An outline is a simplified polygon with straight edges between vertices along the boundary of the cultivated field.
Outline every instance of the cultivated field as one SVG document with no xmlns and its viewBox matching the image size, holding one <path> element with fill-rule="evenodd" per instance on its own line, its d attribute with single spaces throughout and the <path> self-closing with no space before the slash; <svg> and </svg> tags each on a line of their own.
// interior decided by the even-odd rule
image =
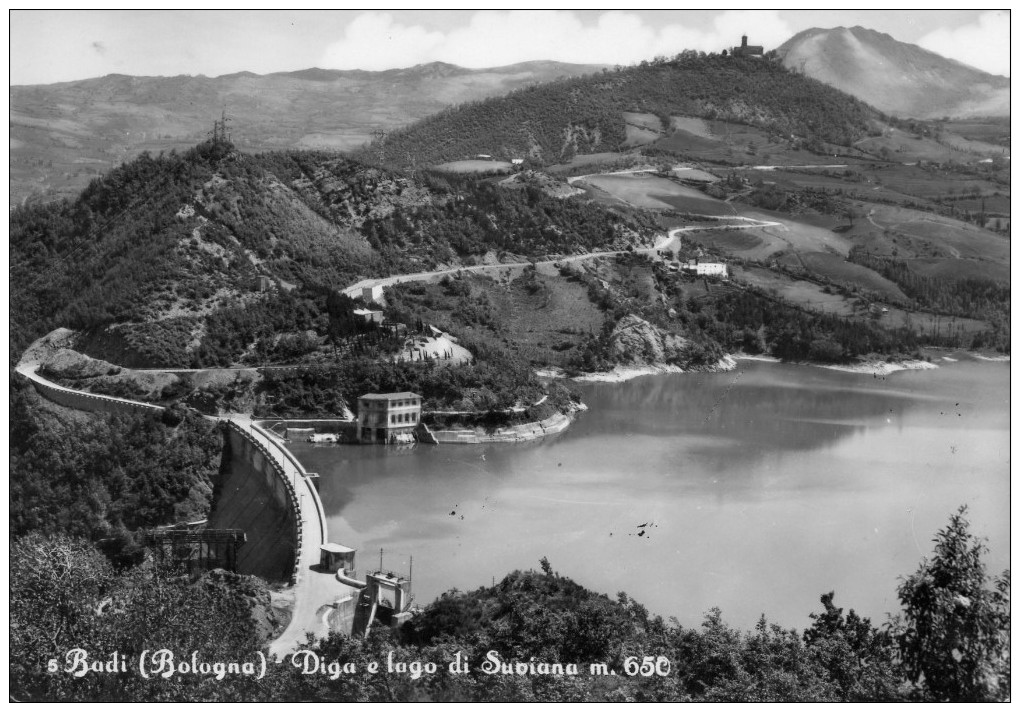
<svg viewBox="0 0 1020 703">
<path fill-rule="evenodd" d="M 469 159 L 440 164 L 434 167 L 437 170 L 455 173 L 507 173 L 511 168 L 512 164 L 506 161 L 502 161 L 479 159 Z"/>
<path fill-rule="evenodd" d="M 637 207 L 657 210 L 668 209 L 675 209 L 694 214 L 721 216 L 731 215 L 736 212 L 732 206 L 709 196 L 694 188 L 688 187 L 651 173 L 631 173 L 625 174 L 591 175 L 582 181 L 577 181 L 574 185 L 586 187 L 598 200 L 601 193 L 608 202 L 618 201 Z"/>
<path fill-rule="evenodd" d="M 770 270 L 754 267 L 735 267 L 732 274 L 735 280 L 764 289 L 792 304 L 819 312 L 846 316 L 856 314 L 851 301 L 839 294 L 825 292 L 822 286 L 812 282 L 788 278 Z"/>
<path fill-rule="evenodd" d="M 711 140 L 715 138 L 706 120 L 700 118 L 681 116 L 670 116 L 671 127 L 676 130 L 680 130 L 698 137 Z"/>
<path fill-rule="evenodd" d="M 621 147 L 626 148 L 644 145 L 653 142 L 662 136 L 662 122 L 656 115 L 644 113 L 623 112 L 626 138 Z"/>
<path fill-rule="evenodd" d="M 796 257 L 804 268 L 815 275 L 825 277 L 839 284 L 856 288 L 862 291 L 869 291 L 880 294 L 883 298 L 899 303 L 907 303 L 909 299 L 902 292 L 897 285 L 869 268 L 846 261 L 841 255 L 817 252 L 800 253 Z"/>
</svg>

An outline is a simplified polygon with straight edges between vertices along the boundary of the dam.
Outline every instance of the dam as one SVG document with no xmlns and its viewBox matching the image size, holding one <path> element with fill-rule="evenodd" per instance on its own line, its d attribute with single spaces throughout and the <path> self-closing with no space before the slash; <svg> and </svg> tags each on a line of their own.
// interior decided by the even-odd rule
<svg viewBox="0 0 1020 703">
<path fill-rule="evenodd" d="M 324 638 L 332 629 L 349 635 L 366 634 L 377 619 L 387 624 L 399 624 L 410 616 L 405 610 L 409 602 L 410 580 L 382 570 L 366 572 L 364 580 L 357 579 L 353 568 L 354 550 L 345 547 L 351 558 L 338 566 L 333 560 L 336 545 L 329 542 L 326 518 L 316 485 L 318 474 L 308 473 L 288 449 L 270 433 L 246 416 L 205 417 L 218 424 L 224 436 L 223 460 L 207 529 L 217 534 L 227 531 L 244 534 L 230 554 L 237 571 L 290 585 L 293 606 L 289 625 L 269 646 L 270 654 L 281 657 L 305 642 L 308 633 Z M 71 408 L 93 412 L 144 414 L 161 414 L 166 410 L 161 406 L 65 388 L 39 375 L 37 364 L 22 364 L 16 368 L 46 400 Z"/>
</svg>

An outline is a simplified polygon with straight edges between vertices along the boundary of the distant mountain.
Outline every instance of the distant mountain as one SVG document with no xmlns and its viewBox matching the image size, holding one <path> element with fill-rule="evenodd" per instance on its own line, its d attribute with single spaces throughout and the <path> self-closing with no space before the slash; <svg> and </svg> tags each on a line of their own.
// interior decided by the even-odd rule
<svg viewBox="0 0 1020 703">
<path fill-rule="evenodd" d="M 13 205 L 33 196 L 49 199 L 78 193 L 91 178 L 147 150 L 154 153 L 189 147 L 203 140 L 224 107 L 231 118 L 235 144 L 247 152 L 291 147 L 348 149 L 370 140 L 375 130 L 393 130 L 451 105 L 501 94 L 525 86 L 598 71 L 602 66 L 535 61 L 494 68 L 474 70 L 440 62 L 380 72 L 313 69 L 265 75 L 243 72 L 211 78 L 204 76 L 140 77 L 113 74 L 100 78 L 48 85 L 10 87 L 10 194 Z"/>
<path fill-rule="evenodd" d="M 857 97 L 890 115 L 926 119 L 948 117 L 1009 116 L 1010 80 L 1005 77 L 992 75 L 908 43 L 900 42 L 888 35 L 857 26 L 849 29 L 842 27 L 827 29 L 812 28 L 799 33 L 780 46 L 777 52 L 787 67 L 828 84 Z"/>
</svg>

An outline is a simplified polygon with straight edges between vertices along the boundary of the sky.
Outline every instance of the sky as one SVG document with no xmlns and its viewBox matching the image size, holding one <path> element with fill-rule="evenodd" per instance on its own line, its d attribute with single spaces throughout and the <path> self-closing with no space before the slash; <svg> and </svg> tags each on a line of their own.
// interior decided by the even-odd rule
<svg viewBox="0 0 1020 703">
<path fill-rule="evenodd" d="M 382 70 L 440 61 L 476 69 L 533 60 L 625 65 L 690 49 L 715 52 L 738 43 L 741 34 L 749 34 L 750 43 L 773 49 L 796 33 L 810 27 L 865 26 L 998 75 L 1010 75 L 1010 14 L 1008 10 L 898 11 L 852 10 L 803 11 L 657 10 L 457 11 L 453 10 L 277 11 L 211 11 L 184 9 L 152 11 L 15 10 L 10 12 L 10 80 L 12 85 L 55 83 L 117 73 L 133 75 L 221 75 L 245 70 L 260 74 L 309 68 Z"/>
</svg>

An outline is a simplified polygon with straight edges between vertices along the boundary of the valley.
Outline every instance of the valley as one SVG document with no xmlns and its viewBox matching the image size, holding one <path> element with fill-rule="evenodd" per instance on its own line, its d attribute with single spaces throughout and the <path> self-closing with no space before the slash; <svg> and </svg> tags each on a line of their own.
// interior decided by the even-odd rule
<svg viewBox="0 0 1020 703">
<path fill-rule="evenodd" d="M 899 664 L 899 644 L 869 623 L 896 609 L 894 580 L 918 562 L 918 537 L 935 533 L 962 500 L 991 541 L 991 567 L 1008 566 L 1008 365 L 1011 352 L 1011 185 L 1009 124 L 981 106 L 1000 104 L 1002 83 L 962 71 L 974 90 L 899 96 L 892 80 L 850 94 L 813 77 L 836 69 L 818 61 L 820 48 L 849 44 L 865 67 L 900 50 L 872 32 L 841 29 L 798 34 L 776 53 L 683 52 L 623 67 L 538 62 L 476 71 L 438 63 L 391 71 L 323 71 L 150 79 L 125 76 L 11 89 L 10 333 L 12 534 L 22 602 L 55 588 L 58 601 L 88 602 L 75 617 L 96 644 L 131 650 L 144 618 L 125 593 L 168 594 L 197 632 L 225 631 L 219 650 L 288 653 L 313 629 L 309 649 L 342 662 L 397 655 L 445 662 L 462 648 L 478 661 L 487 645 L 530 658 L 619 663 L 624 652 L 653 652 L 695 672 L 696 651 L 730 662 L 718 646 L 783 649 L 803 667 L 763 689 L 742 688 L 746 671 L 635 680 L 542 683 L 538 676 L 487 691 L 472 678 L 392 682 L 353 676 L 325 683 L 272 664 L 266 683 L 162 691 L 140 683 L 129 695 L 335 698 L 678 699 L 932 699 Z M 151 557 L 153 530 L 188 531 L 207 522 L 218 529 L 247 531 L 269 566 L 251 582 L 229 571 L 165 573 Z M 38 567 L 47 554 L 73 554 L 83 596 Z M 834 609 L 806 617 L 812 598 L 838 586 L 863 616 Z M 55 695 L 53 681 L 26 669 L 25 687 Z M 112 690 L 86 680 L 66 689 L 81 697 Z M 190 634 L 167 624 L 161 637 L 194 648 Z M 549 561 L 585 579 L 593 593 L 552 571 Z M 903 66 L 949 70 L 911 52 Z M 421 602 L 408 608 L 412 565 Z M 961 508 L 951 524 L 969 541 Z M 201 106 L 232 100 L 210 117 Z M 36 633 L 27 615 L 18 632 Z"/>
</svg>

